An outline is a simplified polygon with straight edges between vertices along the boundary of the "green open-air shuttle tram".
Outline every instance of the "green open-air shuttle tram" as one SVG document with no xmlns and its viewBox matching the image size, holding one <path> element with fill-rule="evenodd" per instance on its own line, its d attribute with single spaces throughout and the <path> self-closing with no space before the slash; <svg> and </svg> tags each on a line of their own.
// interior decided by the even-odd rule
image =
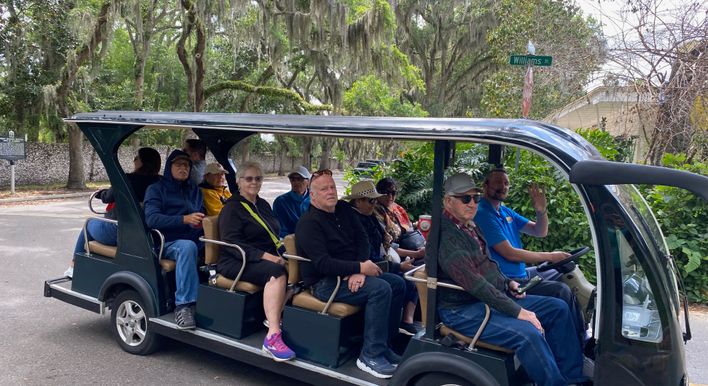
<svg viewBox="0 0 708 386">
<path fill-rule="evenodd" d="M 584 295 L 585 308 L 593 314 L 592 331 L 596 343 L 594 381 L 596 385 L 687 385 L 684 344 L 690 337 L 686 305 L 683 301 L 685 324 L 682 328 L 678 275 L 657 222 L 643 198 L 631 184 L 643 183 L 679 186 L 708 199 L 708 177 L 662 168 L 604 161 L 595 148 L 577 134 L 557 127 L 528 120 L 340 117 L 202 113 L 110 112 L 80 113 L 66 120 L 78 125 L 105 166 L 119 206 L 118 245 L 109 257 L 90 250 L 75 255 L 74 279 L 62 278 L 46 281 L 43 294 L 100 314 L 125 302 L 139 305 L 144 313 L 134 321 L 141 327 L 143 339 L 127 341 L 113 321 L 114 334 L 123 350 L 144 355 L 155 349 L 159 336 L 165 336 L 281 374 L 318 385 L 343 384 L 439 385 L 444 384 L 514 385 L 528 382 L 522 369 L 515 365 L 513 354 L 476 347 L 450 347 L 443 345 L 435 322 L 427 323 L 425 331 L 410 339 L 396 373 L 390 381 L 379 380 L 358 370 L 346 353 L 356 349 L 357 318 L 304 310 L 292 304 L 285 307 L 283 328 L 286 339 L 296 340 L 297 360 L 277 364 L 259 350 L 265 332 L 259 325 L 263 317 L 250 315 L 259 294 L 210 287 L 204 279 L 201 285 L 197 311 L 198 327 L 193 331 L 178 330 L 173 322 L 170 272 L 159 263 L 160 239 L 145 224 L 143 212 L 128 183 L 117 157 L 118 148 L 132 134 L 142 128 L 190 129 L 205 142 L 217 161 L 231 172 L 226 179 L 232 191 L 236 191 L 234 164 L 228 157 L 232 148 L 246 137 L 258 133 L 435 142 L 432 225 L 427 252 L 427 278 L 409 274 L 408 280 L 418 280 L 426 289 L 425 320 L 436 321 L 436 289 L 446 283 L 438 283 L 435 261 L 439 237 L 443 178 L 458 141 L 489 144 L 489 162 L 498 164 L 504 147 L 526 149 L 544 158 L 572 183 L 589 221 L 596 261 L 597 287 L 569 279 Z"/>
</svg>

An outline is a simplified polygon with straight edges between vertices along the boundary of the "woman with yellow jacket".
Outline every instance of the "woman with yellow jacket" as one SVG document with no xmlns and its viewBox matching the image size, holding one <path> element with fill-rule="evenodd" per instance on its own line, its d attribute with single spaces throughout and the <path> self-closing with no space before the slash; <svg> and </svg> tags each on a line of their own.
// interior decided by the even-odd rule
<svg viewBox="0 0 708 386">
<path fill-rule="evenodd" d="M 218 215 L 223 207 L 227 199 L 231 197 L 231 193 L 226 186 L 225 175 L 229 173 L 218 163 L 215 163 L 208 164 L 205 170 L 204 180 L 199 186 L 201 189 L 203 196 L 204 206 L 206 209 L 206 215 L 211 216 Z"/>
</svg>

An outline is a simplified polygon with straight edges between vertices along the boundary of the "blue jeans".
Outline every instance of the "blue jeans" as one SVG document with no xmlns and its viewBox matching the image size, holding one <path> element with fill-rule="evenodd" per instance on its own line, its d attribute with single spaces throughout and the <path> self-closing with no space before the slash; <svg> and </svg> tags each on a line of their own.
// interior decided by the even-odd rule
<svg viewBox="0 0 708 386">
<path fill-rule="evenodd" d="M 367 276 L 362 287 L 355 294 L 349 290 L 347 281 L 343 281 L 336 296 L 335 301 L 354 305 L 365 308 L 364 334 L 362 354 L 370 358 L 381 355 L 388 351 L 390 339 L 394 337 L 397 332 L 401 317 L 405 288 L 404 280 L 400 276 L 389 273 L 384 273 L 378 277 Z M 336 277 L 327 277 L 316 283 L 313 287 L 313 294 L 321 300 L 326 301 L 336 286 Z"/>
<path fill-rule="evenodd" d="M 101 243 L 101 244 L 113 246 L 117 245 L 117 238 L 118 228 L 117 224 L 99 220 L 89 220 L 86 226 L 89 241 L 95 240 Z M 75 246 L 74 253 L 80 253 L 85 252 L 85 239 L 83 229 L 80 233 Z"/>
<path fill-rule="evenodd" d="M 570 312 L 566 304 L 561 299 L 529 295 L 525 298 L 515 300 L 524 309 L 534 312 L 545 330 L 545 335 L 540 333 L 530 322 L 505 315 L 493 309 L 488 323 L 482 333 L 480 339 L 488 343 L 514 350 L 517 357 L 531 379 L 540 386 L 565 385 L 584 379 L 582 375 L 583 357 L 580 346 L 573 327 Z M 474 336 L 484 317 L 485 311 L 484 302 L 476 303 L 450 308 L 442 308 L 438 310 L 442 322 L 449 327 L 467 336 Z"/>
<path fill-rule="evenodd" d="M 560 281 L 562 276 L 558 271 L 553 270 L 542 272 L 537 272 L 535 267 L 529 267 L 527 270 L 528 277 L 524 279 L 512 279 L 518 282 L 523 286 L 534 276 L 541 276 L 544 280 L 529 290 L 526 294 L 552 297 L 561 299 L 568 305 L 573 323 L 572 324 L 575 328 L 581 347 L 584 346 L 587 328 L 581 307 L 578 302 L 576 297 L 570 288 L 564 283 Z"/>
<path fill-rule="evenodd" d="M 175 305 L 178 306 L 196 302 L 199 283 L 197 268 L 198 246 L 194 241 L 184 239 L 165 242 L 163 257 L 172 260 L 176 261 L 176 271 L 175 269 L 176 281 Z"/>
</svg>

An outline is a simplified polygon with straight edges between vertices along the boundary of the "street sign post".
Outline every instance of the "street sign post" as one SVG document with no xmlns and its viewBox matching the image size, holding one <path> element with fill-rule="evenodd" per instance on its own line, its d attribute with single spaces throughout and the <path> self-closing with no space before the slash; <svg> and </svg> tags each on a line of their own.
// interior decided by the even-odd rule
<svg viewBox="0 0 708 386">
<path fill-rule="evenodd" d="M 552 56 L 547 56 L 525 55 L 511 55 L 509 63 L 512 65 L 528 65 L 530 64 L 536 66 L 552 66 Z"/>
<path fill-rule="evenodd" d="M 24 160 L 26 157 L 25 140 L 21 138 L 14 138 L 14 132 L 10 131 L 8 137 L 0 137 L 0 159 L 4 159 L 9 160 L 11 168 L 11 194 L 15 194 L 15 161 L 20 160 Z"/>
</svg>

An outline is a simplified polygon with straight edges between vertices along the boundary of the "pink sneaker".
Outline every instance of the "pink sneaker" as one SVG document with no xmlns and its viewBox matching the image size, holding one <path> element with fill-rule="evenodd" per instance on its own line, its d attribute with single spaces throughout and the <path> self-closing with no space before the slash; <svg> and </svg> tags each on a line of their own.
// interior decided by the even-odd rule
<svg viewBox="0 0 708 386">
<path fill-rule="evenodd" d="M 277 333 L 265 338 L 263 343 L 262 350 L 270 355 L 275 361 L 280 362 L 289 360 L 295 358 L 295 353 L 286 345 L 282 339 L 282 332 Z"/>
</svg>

